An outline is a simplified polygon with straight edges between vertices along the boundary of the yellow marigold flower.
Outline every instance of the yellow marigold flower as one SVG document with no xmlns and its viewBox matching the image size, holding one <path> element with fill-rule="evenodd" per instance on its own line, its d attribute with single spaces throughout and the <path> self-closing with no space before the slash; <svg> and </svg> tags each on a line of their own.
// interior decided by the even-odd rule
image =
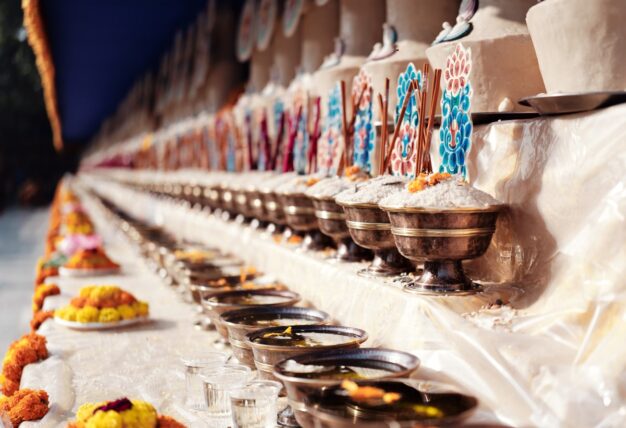
<svg viewBox="0 0 626 428">
<path fill-rule="evenodd" d="M 116 322 L 120 320 L 121 318 L 120 313 L 114 308 L 104 308 L 100 310 L 99 319 L 98 317 L 99 322 L 107 323 L 108 322 Z"/>
<path fill-rule="evenodd" d="M 120 293 L 119 287 L 113 286 L 97 286 L 92 289 L 89 297 L 93 299 L 107 299 L 115 296 Z"/>
<path fill-rule="evenodd" d="M 126 320 L 135 318 L 137 315 L 135 310 L 129 305 L 121 305 L 117 307 L 117 310 L 122 318 Z"/>
<path fill-rule="evenodd" d="M 76 418 L 77 422 L 86 422 L 92 416 L 95 409 L 100 406 L 99 404 L 91 403 L 86 403 L 82 405 L 81 405 L 77 411 Z"/>
<path fill-rule="evenodd" d="M 90 306 L 86 306 L 77 311 L 76 317 L 76 321 L 83 323 L 97 322 L 99 318 L 99 311 L 96 307 Z"/>
<path fill-rule="evenodd" d="M 78 312 L 79 309 L 72 306 L 68 306 L 66 309 L 65 316 L 68 321 L 76 321 Z"/>
<path fill-rule="evenodd" d="M 141 427 L 140 422 L 140 416 L 138 411 L 136 410 L 134 404 L 132 409 L 124 411 L 120 413 L 121 415 L 124 428 Z"/>
<path fill-rule="evenodd" d="M 122 416 L 118 413 L 112 410 L 110 411 L 99 411 L 94 414 L 91 418 L 87 420 L 85 424 L 85 428 L 123 428 Z"/>
<path fill-rule="evenodd" d="M 138 420 L 138 424 L 135 428 L 150 427 L 156 426 L 157 422 L 157 413 L 154 407 L 149 403 L 137 400 L 131 400 L 133 406 L 132 411 L 137 412 Z"/>
<path fill-rule="evenodd" d="M 148 303 L 140 301 L 136 301 L 138 302 L 133 303 L 132 307 L 135 311 L 138 317 L 139 316 L 147 316 L 149 313 L 149 307 Z"/>
<path fill-rule="evenodd" d="M 80 297 L 86 298 L 90 297 L 91 291 L 96 287 L 94 286 L 87 286 L 81 288 L 79 294 Z"/>
</svg>

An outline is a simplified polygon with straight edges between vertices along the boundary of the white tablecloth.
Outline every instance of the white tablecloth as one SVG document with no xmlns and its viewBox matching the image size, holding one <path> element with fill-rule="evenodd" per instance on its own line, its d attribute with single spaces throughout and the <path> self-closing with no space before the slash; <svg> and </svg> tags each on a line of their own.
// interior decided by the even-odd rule
<svg viewBox="0 0 626 428">
<path fill-rule="evenodd" d="M 218 336 L 216 332 L 197 331 L 193 326 L 193 307 L 180 301 L 178 294 L 147 269 L 125 240 L 121 232 L 105 222 L 88 198 L 83 198 L 99 231 L 105 238 L 106 250 L 112 258 L 122 264 L 122 273 L 118 275 L 89 278 L 49 278 L 47 282 L 55 282 L 61 289 L 62 295 L 49 297 L 45 301 L 44 310 L 65 305 L 83 286 L 91 284 L 115 284 L 131 292 L 139 299 L 149 301 L 151 322 L 138 326 L 117 330 L 85 332 L 69 330 L 48 319 L 37 332 L 46 336 L 51 357 L 42 362 L 26 366 L 20 387 L 43 389 L 49 393 L 51 404 L 50 412 L 40 421 L 23 423 L 21 427 L 65 427 L 68 421 L 73 419 L 75 411 L 82 403 L 104 401 L 125 397 L 143 399 L 155 405 L 160 412 L 174 417 L 190 426 L 209 427 L 196 414 L 188 412 L 182 405 L 184 394 L 184 370 L 179 358 L 185 352 L 210 349 Z"/>
</svg>

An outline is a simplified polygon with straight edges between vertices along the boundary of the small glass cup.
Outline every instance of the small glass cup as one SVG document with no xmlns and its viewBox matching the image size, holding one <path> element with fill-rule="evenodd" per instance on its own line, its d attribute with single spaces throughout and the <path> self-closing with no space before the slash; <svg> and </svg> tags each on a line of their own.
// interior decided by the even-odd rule
<svg viewBox="0 0 626 428">
<path fill-rule="evenodd" d="M 185 366 L 185 379 L 186 383 L 185 406 L 191 409 L 198 410 L 203 410 L 206 406 L 203 393 L 203 383 L 199 376 L 201 370 L 214 369 L 224 367 L 229 356 L 221 352 L 213 351 L 208 352 L 186 355 L 181 358 L 181 360 Z"/>
<path fill-rule="evenodd" d="M 203 385 L 205 405 L 202 410 L 210 417 L 217 418 L 227 418 L 231 416 L 230 399 L 230 392 L 243 387 L 252 379 L 253 374 L 250 368 L 242 365 L 227 365 L 220 368 L 203 370 L 200 375 Z"/>
<path fill-rule="evenodd" d="M 275 428 L 277 425 L 277 402 L 282 386 L 279 382 L 267 380 L 260 380 L 258 381 L 253 381 L 241 388 L 233 390 L 230 394 L 232 417 L 232 428 Z"/>
</svg>

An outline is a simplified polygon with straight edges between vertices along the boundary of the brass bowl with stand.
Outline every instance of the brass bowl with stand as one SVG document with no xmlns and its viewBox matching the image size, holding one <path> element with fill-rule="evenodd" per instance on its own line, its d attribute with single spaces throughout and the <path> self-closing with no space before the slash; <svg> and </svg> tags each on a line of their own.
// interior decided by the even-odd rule
<svg viewBox="0 0 626 428">
<path fill-rule="evenodd" d="M 204 204 L 208 206 L 212 211 L 219 209 L 223 209 L 221 204 L 219 186 L 213 185 L 209 185 L 202 188 L 202 196 Z"/>
<path fill-rule="evenodd" d="M 267 214 L 267 219 L 269 223 L 267 227 L 267 232 L 271 234 L 276 233 L 283 232 L 285 237 L 288 238 L 292 233 L 287 225 L 284 211 L 279 198 L 273 190 L 262 190 L 259 191 L 259 196 L 264 206 L 264 210 Z"/>
<path fill-rule="evenodd" d="M 357 245 L 350 235 L 350 232 L 346 224 L 346 216 L 344 210 L 335 202 L 334 197 L 318 197 L 310 196 L 314 206 L 315 212 L 321 232 L 335 241 L 337 246 L 337 250 L 334 259 L 341 261 L 353 262 L 371 259 L 371 254 L 368 250 Z"/>
<path fill-rule="evenodd" d="M 278 198 L 282 203 L 287 224 L 295 231 L 300 233 L 304 233 L 304 238 L 302 244 L 301 249 L 306 250 L 321 250 L 332 244 L 332 240 L 322 233 L 319 228 L 318 220 L 315 214 L 315 208 L 311 199 L 303 193 L 278 193 Z"/>
<path fill-rule="evenodd" d="M 336 202 L 343 207 L 346 217 L 346 224 L 355 243 L 374 252 L 374 259 L 368 267 L 357 273 L 362 276 L 387 277 L 396 275 L 413 270 L 413 267 L 409 261 L 400 255 L 395 245 L 388 216 L 374 203 L 354 203 Z"/>
<path fill-rule="evenodd" d="M 402 255 L 416 262 L 424 262 L 424 272 L 412 283 L 405 285 L 405 290 L 420 293 L 472 294 L 480 289 L 465 275 L 462 265 L 462 260 L 472 259 L 483 255 L 489 246 L 496 227 L 496 221 L 504 206 L 499 204 L 491 206 L 472 208 L 422 208 L 381 206 L 388 214 L 392 225 L 391 230 L 398 249 Z"/>
</svg>

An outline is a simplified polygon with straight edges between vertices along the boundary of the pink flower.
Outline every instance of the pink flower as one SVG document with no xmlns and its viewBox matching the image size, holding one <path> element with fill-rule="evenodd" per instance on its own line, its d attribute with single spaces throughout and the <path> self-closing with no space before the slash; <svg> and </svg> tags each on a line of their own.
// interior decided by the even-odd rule
<svg viewBox="0 0 626 428">
<path fill-rule="evenodd" d="M 457 44 L 455 50 L 447 59 L 444 75 L 444 79 L 446 83 L 446 89 L 453 95 L 457 95 L 462 88 L 467 84 L 470 72 L 471 72 L 471 49 L 465 49 L 461 44 Z"/>
<path fill-rule="evenodd" d="M 358 106 L 359 110 L 366 109 L 369 105 L 371 101 L 371 93 L 372 81 L 371 77 L 365 70 L 361 69 L 358 75 L 354 77 L 352 88 L 352 96 L 354 104 L 357 102 L 362 92 L 363 94 L 361 100 Z"/>
<path fill-rule="evenodd" d="M 402 135 L 399 137 L 392 153 L 391 168 L 394 175 L 404 176 L 413 173 L 414 169 L 413 141 L 411 138 L 406 147 L 407 158 L 402 155 L 403 150 L 401 142 L 402 138 Z M 407 127 L 407 129 L 403 129 L 401 133 L 404 134 L 407 132 L 412 136 L 413 127 Z"/>
</svg>

